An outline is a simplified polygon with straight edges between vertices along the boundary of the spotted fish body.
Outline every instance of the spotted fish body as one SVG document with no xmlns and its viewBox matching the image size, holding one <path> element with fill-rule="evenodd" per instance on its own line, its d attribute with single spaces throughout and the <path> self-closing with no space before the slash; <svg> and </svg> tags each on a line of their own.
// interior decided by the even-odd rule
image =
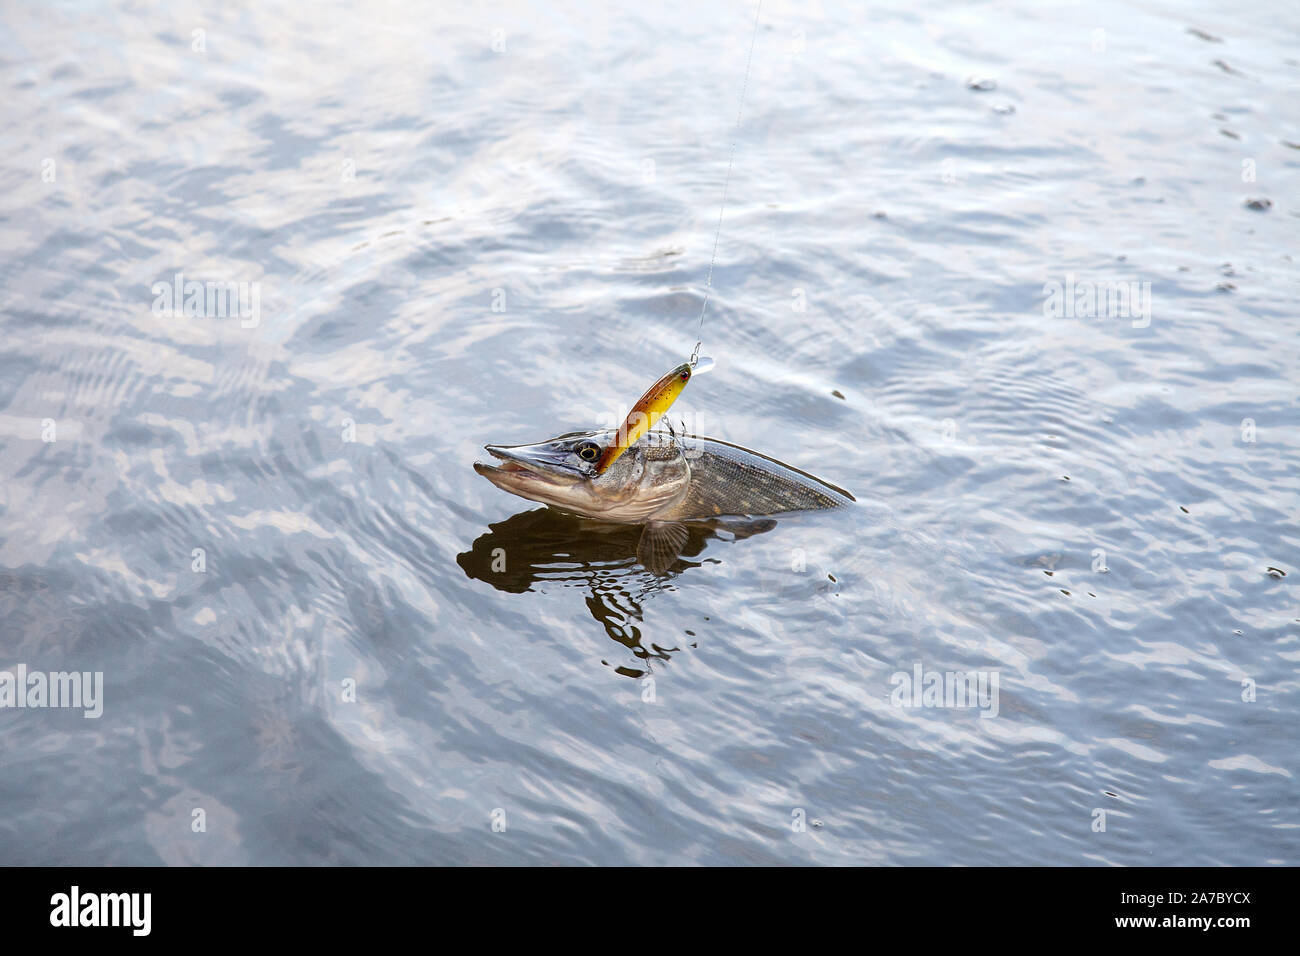
<svg viewBox="0 0 1300 956">
<path fill-rule="evenodd" d="M 807 473 L 738 445 L 703 437 L 686 437 L 679 442 L 690 470 L 690 481 L 685 494 L 678 502 L 655 516 L 661 520 L 692 520 L 728 515 L 762 516 L 796 511 L 829 509 L 847 505 L 855 499 L 849 493 Z"/>
</svg>

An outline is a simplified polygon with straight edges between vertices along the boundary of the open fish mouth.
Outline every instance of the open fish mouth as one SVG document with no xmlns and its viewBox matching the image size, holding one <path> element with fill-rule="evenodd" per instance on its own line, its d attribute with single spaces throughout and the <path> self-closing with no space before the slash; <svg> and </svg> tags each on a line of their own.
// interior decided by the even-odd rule
<svg viewBox="0 0 1300 956">
<path fill-rule="evenodd" d="M 517 476 L 521 478 L 540 477 L 540 475 L 517 463 L 508 461 L 499 466 L 475 461 L 473 467 L 478 474 L 485 476 L 496 474 L 508 474 Z"/>
<path fill-rule="evenodd" d="M 473 466 L 476 472 L 484 477 L 505 476 L 518 481 L 534 481 L 546 484 L 563 484 L 584 477 L 578 470 L 538 456 L 535 452 L 516 450 L 527 446 L 501 446 L 485 445 L 485 450 L 501 462 L 499 466 L 476 461 Z"/>
</svg>

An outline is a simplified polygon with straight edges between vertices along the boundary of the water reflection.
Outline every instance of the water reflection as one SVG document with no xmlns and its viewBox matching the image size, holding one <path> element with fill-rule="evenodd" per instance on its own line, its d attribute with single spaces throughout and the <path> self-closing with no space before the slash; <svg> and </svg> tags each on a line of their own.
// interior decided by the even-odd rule
<svg viewBox="0 0 1300 956">
<path fill-rule="evenodd" d="M 653 595 L 675 589 L 677 579 L 691 569 L 718 557 L 700 558 L 710 538 L 739 540 L 775 528 L 775 519 L 735 519 L 687 524 L 688 540 L 666 576 L 656 576 L 638 564 L 636 554 L 642 526 L 613 524 L 578 518 L 545 507 L 517 514 L 493 525 L 456 559 L 468 577 L 489 583 L 497 590 L 510 593 L 545 592 L 549 586 L 586 588 L 585 606 L 611 639 L 626 648 L 640 661 L 666 660 L 681 647 L 663 647 L 653 642 L 643 643 L 643 603 Z M 647 672 L 644 668 L 611 665 L 620 674 L 637 678 Z"/>
</svg>

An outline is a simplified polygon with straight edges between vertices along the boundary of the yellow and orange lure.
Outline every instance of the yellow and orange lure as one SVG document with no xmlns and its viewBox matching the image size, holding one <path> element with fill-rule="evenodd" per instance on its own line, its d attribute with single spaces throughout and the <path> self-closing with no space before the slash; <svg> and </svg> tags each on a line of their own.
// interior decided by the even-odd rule
<svg viewBox="0 0 1300 956">
<path fill-rule="evenodd" d="M 595 474 L 602 474 L 632 445 L 650 430 L 653 426 L 673 404 L 690 380 L 693 373 L 691 363 L 683 363 L 663 376 L 636 402 L 618 430 L 615 441 L 607 447 L 595 464 Z"/>
</svg>

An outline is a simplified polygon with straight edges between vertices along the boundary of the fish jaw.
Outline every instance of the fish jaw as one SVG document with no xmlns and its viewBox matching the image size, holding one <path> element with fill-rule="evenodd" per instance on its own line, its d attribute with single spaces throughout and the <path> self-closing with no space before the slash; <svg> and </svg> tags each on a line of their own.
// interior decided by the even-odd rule
<svg viewBox="0 0 1300 956">
<path fill-rule="evenodd" d="M 536 501 L 580 514 L 593 516 L 591 509 L 596 504 L 590 491 L 590 480 L 577 469 L 559 463 L 556 456 L 539 445 L 509 446 L 486 445 L 485 450 L 502 464 L 496 465 L 474 462 L 474 470 L 502 490 L 526 499 Z"/>
<path fill-rule="evenodd" d="M 596 473 L 592 465 L 576 459 L 572 452 L 572 445 L 560 439 L 549 441 L 515 446 L 485 445 L 485 450 L 495 458 L 514 468 L 522 468 L 555 482 L 568 483 L 595 477 Z"/>
</svg>

